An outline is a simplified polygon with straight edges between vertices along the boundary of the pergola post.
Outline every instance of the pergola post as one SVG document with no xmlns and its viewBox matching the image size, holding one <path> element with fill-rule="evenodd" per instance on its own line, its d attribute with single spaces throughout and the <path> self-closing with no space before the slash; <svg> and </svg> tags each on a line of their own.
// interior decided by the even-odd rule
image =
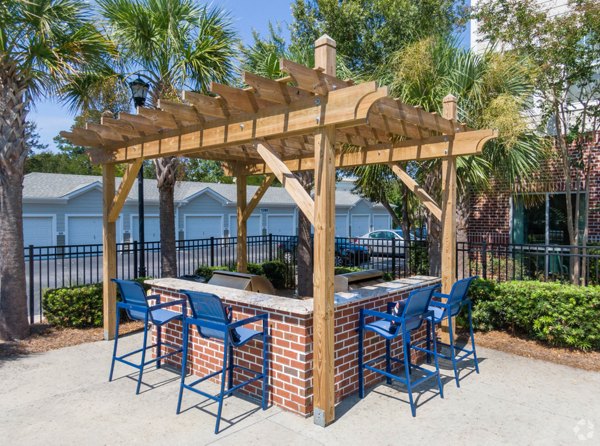
<svg viewBox="0 0 600 446">
<path fill-rule="evenodd" d="M 453 147 L 454 141 L 453 138 L 449 140 L 447 156 L 442 159 L 442 232 L 441 255 L 442 293 L 450 293 L 453 284 L 456 280 L 456 220 L 457 186 L 456 156 L 453 156 Z M 447 95 L 443 101 L 443 117 L 456 122 L 457 116 L 457 99 L 452 95 Z M 447 338 L 447 333 L 443 333 L 443 338 Z"/>
<path fill-rule="evenodd" d="M 247 203 L 247 177 L 243 172 L 242 168 L 238 167 L 237 170 L 236 182 L 237 200 L 237 272 L 247 273 L 247 218 L 245 214 Z"/>
<path fill-rule="evenodd" d="M 103 315 L 104 339 L 109 340 L 114 339 L 115 333 L 116 311 L 116 285 L 110 280 L 116 277 L 116 223 L 110 219 L 110 213 L 115 195 L 115 166 L 112 164 L 103 164 L 102 168 L 103 184 Z"/>
<path fill-rule="evenodd" d="M 335 420 L 335 375 L 334 352 L 334 258 L 335 214 L 335 126 L 327 126 L 315 133 L 314 148 L 315 153 L 314 236 L 314 332 L 313 337 L 314 359 L 313 375 L 314 389 L 314 423 L 323 427 Z M 324 70 L 327 75 L 335 76 L 336 58 L 336 42 L 325 34 L 315 42 L 315 66 Z"/>
</svg>

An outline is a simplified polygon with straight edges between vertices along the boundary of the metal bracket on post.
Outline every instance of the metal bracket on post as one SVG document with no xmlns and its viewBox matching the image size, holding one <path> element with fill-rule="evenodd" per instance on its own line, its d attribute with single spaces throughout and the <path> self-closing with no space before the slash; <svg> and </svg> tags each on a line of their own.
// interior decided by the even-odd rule
<svg viewBox="0 0 600 446">
<path fill-rule="evenodd" d="M 325 427 L 327 426 L 325 418 L 325 413 L 322 409 L 316 408 L 314 410 L 313 416 L 314 424 L 319 426 L 321 427 Z"/>
</svg>

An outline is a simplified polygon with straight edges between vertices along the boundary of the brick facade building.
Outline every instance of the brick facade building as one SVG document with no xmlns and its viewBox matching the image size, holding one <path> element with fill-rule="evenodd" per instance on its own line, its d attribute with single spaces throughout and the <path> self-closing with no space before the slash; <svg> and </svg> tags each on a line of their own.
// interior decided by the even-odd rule
<svg viewBox="0 0 600 446">
<path fill-rule="evenodd" d="M 485 192 L 472 191 L 470 199 L 470 214 L 468 220 L 468 238 L 469 242 L 506 243 L 536 243 L 567 244 L 565 214 L 565 181 L 559 164 L 560 160 L 556 157 L 550 159 L 542 165 L 532 181 L 516 190 L 508 185 L 496 182 Z M 589 213 L 589 242 L 600 242 L 600 135 L 598 135 L 593 150 L 589 151 L 591 160 L 588 215 Z M 583 201 L 580 205 L 581 213 L 586 209 Z M 577 184 L 572 184 L 572 189 L 576 189 Z M 523 196 L 528 198 L 526 205 Z M 545 228 L 541 227 L 545 222 Z"/>
</svg>

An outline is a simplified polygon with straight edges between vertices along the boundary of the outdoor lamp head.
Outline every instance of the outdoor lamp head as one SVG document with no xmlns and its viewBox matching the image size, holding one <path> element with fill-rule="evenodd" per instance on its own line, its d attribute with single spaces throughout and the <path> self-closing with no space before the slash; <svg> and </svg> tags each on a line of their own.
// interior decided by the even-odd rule
<svg viewBox="0 0 600 446">
<path fill-rule="evenodd" d="M 150 85 L 142 80 L 139 76 L 138 78 L 133 81 L 129 83 L 131 90 L 134 103 L 136 107 L 144 106 L 146 100 Z"/>
</svg>

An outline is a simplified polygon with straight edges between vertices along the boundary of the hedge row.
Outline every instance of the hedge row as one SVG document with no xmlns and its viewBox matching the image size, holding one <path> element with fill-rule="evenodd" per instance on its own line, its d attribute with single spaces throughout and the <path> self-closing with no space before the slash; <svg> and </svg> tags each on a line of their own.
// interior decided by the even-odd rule
<svg viewBox="0 0 600 446">
<path fill-rule="evenodd" d="M 103 287 L 102 283 L 46 290 L 43 295 L 42 302 L 43 311 L 48 323 L 55 326 L 64 327 L 82 328 L 93 327 L 100 327 L 103 323 Z M 151 287 L 142 283 L 149 278 L 139 278 L 134 280 L 136 280 L 143 284 L 146 290 Z M 117 300 L 120 300 L 120 296 L 117 292 Z"/>
<path fill-rule="evenodd" d="M 477 280 L 470 289 L 470 296 L 473 301 L 473 322 L 475 329 L 486 331 L 494 329 L 509 330 L 557 346 L 571 347 L 584 350 L 593 349 L 600 349 L 600 286 L 592 286 L 582 287 L 554 282 L 524 281 L 496 282 L 485 280 Z"/>
</svg>

